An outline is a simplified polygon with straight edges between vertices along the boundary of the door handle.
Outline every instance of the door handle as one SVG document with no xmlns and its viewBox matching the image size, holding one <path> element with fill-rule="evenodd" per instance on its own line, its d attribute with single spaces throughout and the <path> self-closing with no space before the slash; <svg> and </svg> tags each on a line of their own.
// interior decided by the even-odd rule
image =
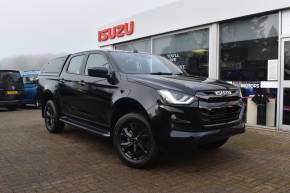
<svg viewBox="0 0 290 193">
<path fill-rule="evenodd" d="M 84 80 L 82 80 L 78 82 L 81 86 L 85 86 L 86 84 Z"/>
</svg>

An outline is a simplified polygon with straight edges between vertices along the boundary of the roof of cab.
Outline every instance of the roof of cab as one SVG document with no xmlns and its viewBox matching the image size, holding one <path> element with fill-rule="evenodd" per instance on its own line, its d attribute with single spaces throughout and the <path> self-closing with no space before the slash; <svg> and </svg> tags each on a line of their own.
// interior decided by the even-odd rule
<svg viewBox="0 0 290 193">
<path fill-rule="evenodd" d="M 132 51 L 120 50 L 104 49 L 96 49 L 94 50 L 89 50 L 80 52 L 72 53 L 75 54 L 80 54 L 84 53 L 83 54 L 95 52 L 100 52 L 107 53 L 112 52 L 127 53 L 142 53 L 152 55 L 151 53 L 143 52 L 136 50 Z"/>
</svg>

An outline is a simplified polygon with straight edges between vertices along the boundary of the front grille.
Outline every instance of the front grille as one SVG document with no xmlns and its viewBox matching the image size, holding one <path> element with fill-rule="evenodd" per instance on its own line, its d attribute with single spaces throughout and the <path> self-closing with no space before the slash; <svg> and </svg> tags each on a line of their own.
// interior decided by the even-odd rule
<svg viewBox="0 0 290 193">
<path fill-rule="evenodd" d="M 203 125 L 209 125 L 220 124 L 230 122 L 237 120 L 238 120 L 241 109 L 242 108 L 238 106 L 234 106 L 232 107 L 214 108 L 213 109 L 201 108 L 200 111 L 200 118 Z"/>
<path fill-rule="evenodd" d="M 209 103 L 220 102 L 227 102 L 240 100 L 242 98 L 239 96 L 239 92 L 238 90 L 234 90 L 233 92 L 232 90 L 232 95 L 226 96 L 217 96 L 215 93 L 215 91 L 208 91 L 198 92 L 196 96 L 200 99 L 198 100 L 204 101 Z"/>
<path fill-rule="evenodd" d="M 240 99 L 240 97 L 238 96 L 230 96 L 226 97 L 209 97 L 208 99 L 204 99 L 200 98 L 200 100 L 206 101 L 210 103 L 215 102 L 225 102 L 236 101 Z"/>
</svg>

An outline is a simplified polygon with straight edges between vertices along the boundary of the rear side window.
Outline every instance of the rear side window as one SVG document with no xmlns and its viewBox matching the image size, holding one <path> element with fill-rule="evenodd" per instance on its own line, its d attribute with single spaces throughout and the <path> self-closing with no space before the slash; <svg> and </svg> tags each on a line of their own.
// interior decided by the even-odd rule
<svg viewBox="0 0 290 193">
<path fill-rule="evenodd" d="M 108 62 L 105 56 L 100 54 L 90 54 L 88 58 L 85 71 L 85 75 L 88 75 L 88 69 L 101 66 L 105 66 L 109 63 Z"/>
<path fill-rule="evenodd" d="M 63 57 L 61 57 L 50 60 L 41 70 L 42 73 L 60 73 L 64 64 L 66 60 L 67 56 Z"/>
<path fill-rule="evenodd" d="M 68 70 L 66 70 L 70 73 L 76 74 L 80 74 L 81 72 L 81 66 L 82 66 L 85 55 L 79 55 L 81 56 L 76 56 L 71 59 L 69 65 Z"/>
</svg>

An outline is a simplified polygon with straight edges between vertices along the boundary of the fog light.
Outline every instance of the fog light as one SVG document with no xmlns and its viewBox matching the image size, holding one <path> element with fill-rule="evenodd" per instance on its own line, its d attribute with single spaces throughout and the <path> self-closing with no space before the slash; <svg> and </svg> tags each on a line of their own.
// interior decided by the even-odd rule
<svg viewBox="0 0 290 193">
<path fill-rule="evenodd" d="M 177 118 L 175 114 L 172 114 L 171 116 L 171 120 L 176 120 Z"/>
</svg>

